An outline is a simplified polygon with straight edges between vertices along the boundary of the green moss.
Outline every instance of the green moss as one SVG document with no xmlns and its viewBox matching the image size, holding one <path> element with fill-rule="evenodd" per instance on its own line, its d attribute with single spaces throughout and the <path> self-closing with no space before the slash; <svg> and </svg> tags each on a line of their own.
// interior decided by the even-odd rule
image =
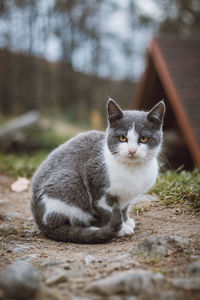
<svg viewBox="0 0 200 300">
<path fill-rule="evenodd" d="M 150 193 L 158 196 L 161 201 L 168 205 L 175 203 L 189 203 L 191 207 L 197 211 L 200 211 L 200 172 L 196 169 L 190 172 L 182 170 L 183 171 L 174 171 L 176 170 L 168 171 L 160 175 L 156 183 L 152 189 L 151 189 Z"/>
</svg>

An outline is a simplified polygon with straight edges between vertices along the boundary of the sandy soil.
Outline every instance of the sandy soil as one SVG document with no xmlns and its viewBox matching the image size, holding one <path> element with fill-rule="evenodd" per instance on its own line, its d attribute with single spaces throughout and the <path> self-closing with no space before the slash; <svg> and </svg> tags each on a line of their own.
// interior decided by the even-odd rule
<svg viewBox="0 0 200 300">
<path fill-rule="evenodd" d="M 40 273 L 42 285 L 41 293 L 38 295 L 38 299 L 71 299 L 72 295 L 89 297 L 89 299 L 106 299 L 95 295 L 89 296 L 84 293 L 85 288 L 89 282 L 116 273 L 138 267 L 148 270 L 160 271 L 169 278 L 182 276 L 185 269 L 192 261 L 200 256 L 200 220 L 199 215 L 190 212 L 185 208 L 172 206 L 168 207 L 164 206 L 159 202 L 153 202 L 140 205 L 140 210 L 132 208 L 131 215 L 136 222 L 136 227 L 135 234 L 131 236 L 118 239 L 109 243 L 100 245 L 80 245 L 69 243 L 55 242 L 47 239 L 41 235 L 36 226 L 32 217 L 29 205 L 29 191 L 17 193 L 11 191 L 10 186 L 14 179 L 0 175 L 0 224 L 10 224 L 17 230 L 18 234 L 0 237 L 0 271 L 4 269 L 7 265 L 18 259 L 26 260 L 32 263 Z M 159 234 L 175 234 L 191 240 L 191 245 L 189 250 L 184 252 L 175 251 L 172 255 L 164 258 L 160 261 L 152 261 L 135 254 L 129 255 L 142 240 L 150 236 Z M 47 285 L 48 278 L 55 270 L 59 268 L 66 271 L 68 278 L 67 282 L 56 284 L 52 286 Z M 198 299 L 198 295 L 185 292 L 181 294 L 184 299 Z M 96 261 L 86 264 L 85 259 L 88 255 L 93 256 Z"/>
</svg>

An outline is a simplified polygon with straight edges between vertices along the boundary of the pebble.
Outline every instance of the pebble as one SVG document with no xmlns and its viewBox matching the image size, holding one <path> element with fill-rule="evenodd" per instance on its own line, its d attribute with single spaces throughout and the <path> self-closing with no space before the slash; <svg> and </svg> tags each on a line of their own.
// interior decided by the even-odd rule
<svg viewBox="0 0 200 300">
<path fill-rule="evenodd" d="M 177 278 L 173 279 L 172 284 L 173 287 L 188 291 L 200 291 L 200 277 L 192 277 L 188 278 Z"/>
<path fill-rule="evenodd" d="M 123 300 L 121 299 L 126 300 L 136 300 L 138 299 L 134 296 L 124 296 L 123 298 L 120 296 L 111 296 L 107 299 L 110 300 Z"/>
<path fill-rule="evenodd" d="M 73 295 L 73 296 L 70 297 L 70 300 L 93 300 L 91 298 L 87 297 L 82 297 Z"/>
<path fill-rule="evenodd" d="M 137 252 L 140 253 L 144 254 L 148 256 L 157 256 L 162 257 L 170 255 L 173 251 L 173 249 L 182 248 L 182 249 L 190 244 L 189 240 L 178 236 L 166 235 L 158 235 L 156 236 L 152 236 L 144 240 L 138 245 Z"/>
<path fill-rule="evenodd" d="M 90 292 L 108 296 L 111 295 L 115 295 L 121 293 L 136 295 L 139 295 L 146 292 L 146 291 L 151 292 L 155 287 L 157 282 L 163 281 L 164 276 L 159 273 L 155 273 L 151 271 L 148 271 L 140 269 L 136 269 L 122 272 L 116 275 L 110 276 L 100 280 L 91 283 L 86 287 L 86 292 Z"/>
<path fill-rule="evenodd" d="M 67 261 L 52 261 L 46 260 L 40 265 L 46 267 L 50 266 L 51 267 L 52 266 L 61 265 L 65 263 Z"/>
<path fill-rule="evenodd" d="M 7 216 L 12 217 L 20 218 L 23 216 L 21 214 L 17 212 L 7 211 L 5 212 Z"/>
<path fill-rule="evenodd" d="M 198 260 L 189 265 L 187 269 L 186 268 L 186 272 L 187 272 L 192 276 L 200 276 L 200 260 Z"/>
<path fill-rule="evenodd" d="M 18 244 L 17 247 L 13 248 L 13 252 L 19 253 L 23 253 L 26 252 L 31 249 L 35 249 L 36 248 L 32 245 L 30 245 Z"/>
<path fill-rule="evenodd" d="M 182 296 L 173 291 L 161 291 L 163 292 L 159 292 L 153 295 L 152 299 L 157 300 L 183 300 Z"/>
<path fill-rule="evenodd" d="M 48 286 L 52 286 L 60 283 L 66 282 L 68 281 L 68 277 L 66 272 L 64 270 L 60 269 L 52 269 L 51 271 L 46 274 L 46 279 L 45 281 Z"/>
<path fill-rule="evenodd" d="M 17 262 L 16 262 L 11 265 L 7 266 L 0 276 L 0 285 L 4 293 L 5 297 L 9 298 L 22 300 L 25 299 L 32 299 L 36 294 L 39 289 L 40 283 L 39 277 L 38 273 L 32 265 L 26 262 L 19 261 Z"/>
<path fill-rule="evenodd" d="M 21 246 L 19 247 L 17 247 L 13 248 L 13 252 L 19 253 L 23 253 L 28 251 L 29 250 L 25 247 Z"/>
<path fill-rule="evenodd" d="M 17 230 L 11 225 L 9 224 L 1 224 L 0 227 L 0 235 L 3 236 L 14 235 L 18 234 Z"/>
<path fill-rule="evenodd" d="M 30 254 L 28 255 L 22 256 L 18 259 L 16 260 L 19 261 L 24 261 L 29 262 L 35 260 L 38 256 L 38 254 Z"/>
<path fill-rule="evenodd" d="M 94 256 L 90 255 L 89 255 L 85 257 L 85 263 L 88 264 L 96 262 L 96 258 Z"/>
<path fill-rule="evenodd" d="M 22 237 L 33 237 L 37 235 L 37 232 L 34 230 L 25 230 L 22 235 Z"/>
</svg>

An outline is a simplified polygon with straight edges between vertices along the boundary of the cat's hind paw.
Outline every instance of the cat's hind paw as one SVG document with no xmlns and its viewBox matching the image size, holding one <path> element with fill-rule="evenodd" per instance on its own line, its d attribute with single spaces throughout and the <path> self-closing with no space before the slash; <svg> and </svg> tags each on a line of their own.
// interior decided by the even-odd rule
<svg viewBox="0 0 200 300">
<path fill-rule="evenodd" d="M 134 230 L 136 225 L 134 220 L 132 218 L 128 218 L 128 220 L 124 223 L 133 229 Z"/>
<path fill-rule="evenodd" d="M 130 235 L 134 233 L 134 230 L 128 225 L 124 223 L 123 223 L 119 232 L 118 231 L 118 236 L 121 237 L 128 235 Z"/>
</svg>

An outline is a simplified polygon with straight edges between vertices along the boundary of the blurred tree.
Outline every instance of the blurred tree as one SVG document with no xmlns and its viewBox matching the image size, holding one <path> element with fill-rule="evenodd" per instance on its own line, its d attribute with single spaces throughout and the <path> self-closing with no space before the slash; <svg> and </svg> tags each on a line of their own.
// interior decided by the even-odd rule
<svg viewBox="0 0 200 300">
<path fill-rule="evenodd" d="M 167 33 L 172 34 L 176 33 L 178 35 L 184 36 L 195 35 L 199 35 L 200 29 L 200 0 L 165 0 L 163 1 L 157 1 L 161 8 L 164 13 L 163 16 L 163 20 L 160 25 L 160 33 Z"/>
<path fill-rule="evenodd" d="M 120 94 L 127 94 L 122 98 L 126 102 L 130 100 L 131 82 L 126 81 L 124 85 L 125 93 L 120 82 L 115 82 L 109 79 L 104 80 L 100 78 L 103 68 L 107 70 L 108 76 L 113 74 L 113 46 L 124 48 L 125 57 L 129 71 L 128 78 L 132 76 L 130 70 L 132 56 L 131 47 L 120 38 L 116 39 L 116 35 L 111 32 L 104 24 L 119 7 L 116 0 L 48 0 L 0 0 L 0 48 L 6 49 L 0 53 L 1 72 L 0 77 L 0 108 L 2 113 L 19 113 L 31 108 L 47 109 L 53 107 L 77 118 L 83 110 L 83 100 L 86 107 L 85 111 L 88 116 L 93 107 L 104 111 L 105 97 Z M 50 43 L 52 46 L 52 39 L 59 46 L 56 50 L 60 55 L 60 63 L 48 64 L 40 57 L 45 57 Z M 111 45 L 107 45 L 107 41 L 116 41 Z M 88 77 L 79 71 L 83 71 L 88 74 Z M 14 51 L 22 54 L 14 55 Z"/>
<path fill-rule="evenodd" d="M 148 27 L 153 27 L 155 31 L 162 33 L 171 34 L 175 34 L 180 36 L 199 35 L 200 27 L 200 1 L 198 0 L 152 0 L 160 13 L 160 17 L 156 19 L 156 18 L 152 16 L 147 13 L 139 12 L 138 9 L 137 4 L 134 0 L 130 0 L 129 9 L 132 15 L 136 13 L 139 22 L 137 24 L 141 26 Z M 132 23 L 134 22 L 132 19 Z"/>
</svg>

